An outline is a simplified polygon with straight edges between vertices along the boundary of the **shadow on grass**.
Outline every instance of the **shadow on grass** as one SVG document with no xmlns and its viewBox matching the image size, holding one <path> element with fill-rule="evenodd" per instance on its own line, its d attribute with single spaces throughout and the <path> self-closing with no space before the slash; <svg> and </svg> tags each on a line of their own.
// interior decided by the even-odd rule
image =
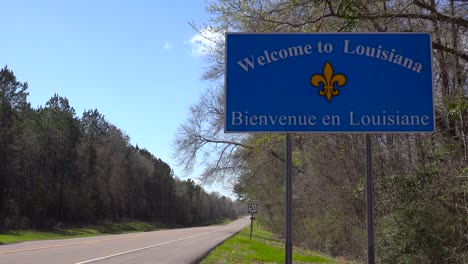
<svg viewBox="0 0 468 264">
<path fill-rule="evenodd" d="M 153 231 L 159 229 L 163 228 L 162 227 L 161 225 L 145 223 L 137 222 L 131 222 L 129 223 L 104 223 L 95 229 L 99 231 L 99 232 L 104 233 L 118 234 L 122 233 L 131 232 L 144 232 Z"/>
<path fill-rule="evenodd" d="M 0 231 L 0 235 L 8 235 L 21 236 L 21 233 L 19 231 L 15 230 L 10 230 L 1 232 Z"/>
<path fill-rule="evenodd" d="M 92 235 L 96 235 L 100 233 L 95 231 L 97 230 L 90 229 L 86 229 L 85 228 L 81 229 L 56 229 L 51 232 L 64 236 L 79 236 Z"/>
</svg>

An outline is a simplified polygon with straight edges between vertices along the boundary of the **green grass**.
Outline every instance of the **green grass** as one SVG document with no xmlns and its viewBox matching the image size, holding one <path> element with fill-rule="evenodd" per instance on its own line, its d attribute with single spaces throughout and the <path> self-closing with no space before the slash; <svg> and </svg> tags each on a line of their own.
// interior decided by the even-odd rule
<svg viewBox="0 0 468 264">
<path fill-rule="evenodd" d="M 284 243 L 278 239 L 270 232 L 260 227 L 254 227 L 254 231 L 252 236 L 252 240 L 250 240 L 250 226 L 245 228 L 239 233 L 226 241 L 214 250 L 200 263 L 205 264 L 232 263 L 284 263 Z M 320 255 L 315 252 L 296 248 L 293 249 L 293 259 L 294 263 L 338 263 L 337 261 Z"/>
<path fill-rule="evenodd" d="M 118 234 L 136 232 L 143 232 L 157 230 L 166 227 L 158 224 L 139 222 L 134 222 L 116 223 L 106 222 L 99 225 L 95 225 L 78 228 L 56 228 L 52 230 L 43 231 L 37 230 L 11 230 L 0 234 L 0 244 L 8 244 L 27 241 L 36 240 L 61 239 L 104 235 L 113 234 Z"/>
</svg>

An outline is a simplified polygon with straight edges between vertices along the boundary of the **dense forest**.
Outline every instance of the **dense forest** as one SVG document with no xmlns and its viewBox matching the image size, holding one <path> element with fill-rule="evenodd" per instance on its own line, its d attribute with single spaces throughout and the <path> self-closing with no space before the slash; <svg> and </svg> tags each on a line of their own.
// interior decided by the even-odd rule
<svg viewBox="0 0 468 264">
<path fill-rule="evenodd" d="M 17 80 L 13 72 L 5 66 L 0 71 L 0 230 L 24 228 L 52 228 L 61 222 L 73 225 L 95 223 L 102 220 L 118 221 L 129 220 L 139 220 L 164 223 L 171 225 L 188 226 L 208 224 L 237 216 L 236 206 L 231 199 L 215 193 L 208 193 L 192 180 L 181 180 L 175 177 L 169 165 L 154 156 L 146 149 L 131 145 L 129 137 L 118 128 L 108 122 L 98 110 L 86 110 L 80 119 L 65 97 L 54 95 L 46 103 L 44 107 L 33 109 L 27 101 L 28 85 Z"/>
<path fill-rule="evenodd" d="M 232 182 L 240 198 L 257 200 L 259 204 L 259 220 L 279 235 L 284 235 L 284 134 L 224 134 L 224 39 L 217 36 L 230 32 L 430 32 L 432 36 L 434 96 L 435 100 L 436 132 L 429 134 L 371 134 L 375 183 L 375 205 L 377 256 L 380 263 L 468 263 L 468 87 L 467 83 L 468 39 L 468 5 L 467 1 L 405 0 L 381 0 L 377 1 L 357 0 L 327 0 L 323 1 L 301 0 L 214 0 L 207 3 L 206 8 L 212 18 L 206 25 L 196 26 L 202 35 L 208 29 L 214 45 L 207 46 L 209 67 L 203 76 L 212 85 L 192 108 L 187 122 L 181 125 L 175 139 L 176 152 L 188 171 L 201 158 L 206 166 L 203 175 L 205 182 L 220 181 Z M 366 226 L 364 134 L 304 134 L 293 134 L 293 244 L 335 255 L 360 260 L 367 259 Z"/>
</svg>

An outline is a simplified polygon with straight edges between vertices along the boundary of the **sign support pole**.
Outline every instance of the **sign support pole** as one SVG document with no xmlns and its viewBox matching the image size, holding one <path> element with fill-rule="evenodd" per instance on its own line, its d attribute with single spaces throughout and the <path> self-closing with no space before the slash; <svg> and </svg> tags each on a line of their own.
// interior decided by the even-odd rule
<svg viewBox="0 0 468 264">
<path fill-rule="evenodd" d="M 290 133 L 286 133 L 285 154 L 286 158 L 285 159 L 285 186 L 286 190 L 285 197 L 285 224 L 286 228 L 285 231 L 286 235 L 285 252 L 285 264 L 292 264 L 292 146 L 291 137 Z"/>
<path fill-rule="evenodd" d="M 251 219 L 250 234 L 250 240 L 252 240 L 253 225 L 254 214 L 252 211 L 251 216 L 250 220 Z"/>
<path fill-rule="evenodd" d="M 366 198 L 367 204 L 367 226 L 368 248 L 368 264 L 375 264 L 375 259 L 374 236 L 374 231 L 373 210 L 374 206 L 373 205 L 373 189 L 372 166 L 372 155 L 371 138 L 369 132 L 365 136 L 365 145 L 366 167 L 366 192 L 367 200 Z"/>
</svg>

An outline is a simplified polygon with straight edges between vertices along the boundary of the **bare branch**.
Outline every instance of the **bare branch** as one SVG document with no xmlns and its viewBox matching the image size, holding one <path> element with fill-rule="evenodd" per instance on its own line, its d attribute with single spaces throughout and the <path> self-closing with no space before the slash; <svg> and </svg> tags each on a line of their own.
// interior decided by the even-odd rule
<svg viewBox="0 0 468 264">
<path fill-rule="evenodd" d="M 468 53 L 462 51 L 449 48 L 440 44 L 436 42 L 432 42 L 432 45 L 434 49 L 440 50 L 457 56 L 461 58 L 466 61 L 468 61 Z"/>
</svg>

